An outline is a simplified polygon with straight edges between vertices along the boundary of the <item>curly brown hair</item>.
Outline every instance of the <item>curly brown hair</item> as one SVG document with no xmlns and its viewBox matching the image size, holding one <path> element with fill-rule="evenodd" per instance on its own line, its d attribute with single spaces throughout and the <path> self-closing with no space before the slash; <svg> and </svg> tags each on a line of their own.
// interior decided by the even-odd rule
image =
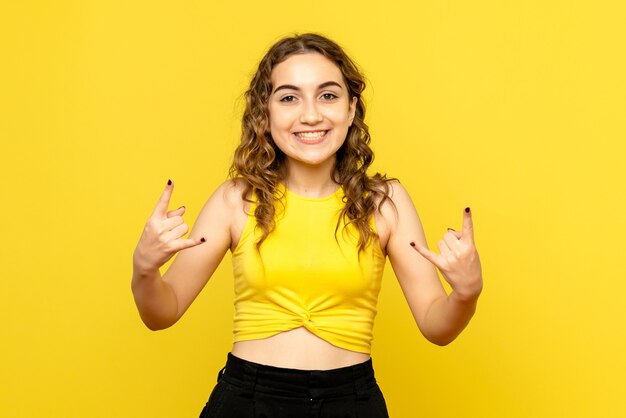
<svg viewBox="0 0 626 418">
<path fill-rule="evenodd" d="M 325 37 L 313 32 L 282 39 L 273 45 L 262 59 L 245 95 L 246 107 L 243 114 L 241 142 L 235 152 L 229 175 L 233 179 L 241 178 L 245 181 L 242 199 L 251 203 L 254 194 L 256 207 L 254 213 L 258 227 L 264 232 L 257 244 L 257 249 L 275 227 L 275 204 L 284 197 L 278 192 L 278 185 L 286 175 L 284 153 L 275 145 L 270 132 L 270 118 L 268 104 L 272 90 L 271 74 L 274 67 L 294 54 L 319 53 L 335 63 L 341 71 L 351 99 L 357 98 L 355 116 L 344 143 L 337 152 L 333 180 L 343 188 L 345 204 L 337 222 L 336 233 L 342 219 L 345 225 L 353 224 L 360 232 L 359 252 L 365 249 L 377 235 L 369 222 L 373 214 L 389 197 L 390 187 L 388 182 L 394 179 L 378 173 L 370 176 L 366 173 L 374 158 L 370 145 L 369 129 L 365 122 L 365 105 L 361 97 L 365 84 L 364 78 L 356 66 L 339 45 Z"/>
</svg>

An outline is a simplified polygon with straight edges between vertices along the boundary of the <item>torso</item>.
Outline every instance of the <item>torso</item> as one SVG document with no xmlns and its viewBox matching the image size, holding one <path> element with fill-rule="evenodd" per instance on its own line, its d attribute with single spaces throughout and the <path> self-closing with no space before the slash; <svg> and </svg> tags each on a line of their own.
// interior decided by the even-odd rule
<svg viewBox="0 0 626 418">
<path fill-rule="evenodd" d="M 235 342 L 232 351 L 235 356 L 257 363 L 293 369 L 318 370 L 325 370 L 348 366 L 364 362 L 371 358 L 368 354 L 356 352 L 337 347 L 316 336 L 302 326 L 289 331 L 282 332 L 269 338 Z"/>
<path fill-rule="evenodd" d="M 235 342 L 232 349 L 232 354 L 240 358 L 257 363 L 278 367 L 309 370 L 325 370 L 343 367 L 361 363 L 366 361 L 370 358 L 369 354 L 352 351 L 335 346 L 318 337 L 302 326 L 292 330 L 283 332 L 268 338 Z M 234 210 L 231 225 L 231 253 L 236 248 L 247 221 L 249 204 L 241 199 L 241 192 L 238 187 L 232 189 L 236 196 L 230 196 L 238 205 L 238 210 Z M 384 253 L 389 238 L 390 230 L 384 216 L 376 211 L 374 220 L 379 235 L 380 245 Z"/>
</svg>

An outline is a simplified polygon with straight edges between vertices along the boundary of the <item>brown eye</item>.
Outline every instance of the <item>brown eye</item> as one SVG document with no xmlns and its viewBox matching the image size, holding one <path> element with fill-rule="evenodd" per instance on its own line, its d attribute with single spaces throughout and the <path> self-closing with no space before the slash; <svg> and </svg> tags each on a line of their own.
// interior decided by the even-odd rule
<svg viewBox="0 0 626 418">
<path fill-rule="evenodd" d="M 322 95 L 322 98 L 325 100 L 330 101 L 334 100 L 338 98 L 339 97 L 332 93 L 326 93 Z"/>
<path fill-rule="evenodd" d="M 295 96 L 286 96 L 282 98 L 279 100 L 282 102 L 292 102 L 296 100 Z"/>
</svg>

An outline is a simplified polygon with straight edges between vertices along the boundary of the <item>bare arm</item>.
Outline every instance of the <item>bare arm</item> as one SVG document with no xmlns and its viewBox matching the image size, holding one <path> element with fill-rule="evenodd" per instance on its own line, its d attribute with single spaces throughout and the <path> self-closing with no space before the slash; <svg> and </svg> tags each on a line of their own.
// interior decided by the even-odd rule
<svg viewBox="0 0 626 418">
<path fill-rule="evenodd" d="M 463 232 L 448 231 L 438 244 L 441 254 L 436 254 L 427 249 L 427 245 L 421 221 L 407 192 L 399 183 L 394 183 L 392 199 L 397 209 L 397 214 L 388 204 L 383 212 L 390 234 L 386 249 L 393 268 L 419 329 L 428 340 L 438 345 L 446 345 L 455 339 L 467 325 L 475 312 L 477 300 L 482 289 L 482 276 L 479 258 L 473 240 L 473 231 L 470 212 L 464 214 Z M 445 291 L 437 275 L 435 265 L 454 290 L 448 295 Z"/>
<path fill-rule="evenodd" d="M 203 207 L 190 234 L 188 239 L 181 238 L 189 229 L 182 219 L 185 207 L 168 212 L 167 208 L 173 188 L 173 184 L 167 186 L 146 226 L 133 255 L 133 276 L 131 285 L 136 304 L 141 317 L 148 328 L 155 330 L 167 328 L 177 322 L 206 284 L 231 244 L 231 225 L 238 196 L 234 182 L 226 182 L 216 190 Z M 180 252 L 162 278 L 158 269 L 177 252 Z"/>
</svg>

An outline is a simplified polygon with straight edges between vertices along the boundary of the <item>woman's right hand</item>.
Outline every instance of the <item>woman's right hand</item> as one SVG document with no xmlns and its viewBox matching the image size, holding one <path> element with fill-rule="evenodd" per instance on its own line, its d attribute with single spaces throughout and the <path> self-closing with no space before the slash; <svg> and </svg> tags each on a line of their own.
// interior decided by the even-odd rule
<svg viewBox="0 0 626 418">
<path fill-rule="evenodd" d="M 168 211 L 169 204 L 173 189 L 173 181 L 169 181 L 144 229 L 133 255 L 133 268 L 139 272 L 148 272 L 157 270 L 163 265 L 178 251 L 205 243 L 205 238 L 193 239 L 182 238 L 189 230 L 188 225 L 184 223 L 182 216 L 186 210 L 184 206 L 172 211 Z"/>
</svg>

